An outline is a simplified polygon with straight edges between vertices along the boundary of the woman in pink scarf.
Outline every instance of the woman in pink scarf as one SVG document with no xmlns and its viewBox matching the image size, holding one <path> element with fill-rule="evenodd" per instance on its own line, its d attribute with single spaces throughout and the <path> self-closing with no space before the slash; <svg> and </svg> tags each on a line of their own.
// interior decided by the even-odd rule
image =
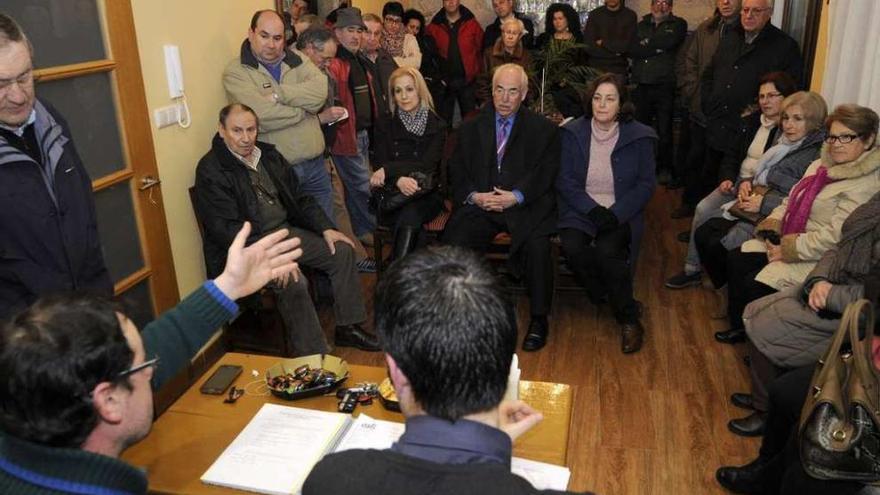
<svg viewBox="0 0 880 495">
<path fill-rule="evenodd" d="M 743 329 L 743 312 L 747 304 L 757 299 L 803 283 L 826 251 L 839 244 L 843 223 L 857 207 L 865 203 L 880 190 L 880 149 L 875 145 L 880 118 L 873 110 L 855 105 L 841 105 L 826 119 L 827 135 L 820 159 L 811 164 L 804 176 L 792 189 L 788 197 L 763 221 L 756 226 L 756 238 L 748 241 L 738 250 L 730 251 L 727 260 L 729 305 L 728 316 L 732 330 Z M 774 365 L 749 340 L 748 349 L 751 360 L 750 372 L 753 376 L 752 405 L 756 413 L 741 419 L 731 421 L 729 425 L 732 432 L 746 436 L 760 434 L 763 429 L 766 407 L 766 390 L 756 390 L 755 383 L 768 383 L 777 372 Z M 734 331 L 721 333 L 726 336 Z"/>
</svg>

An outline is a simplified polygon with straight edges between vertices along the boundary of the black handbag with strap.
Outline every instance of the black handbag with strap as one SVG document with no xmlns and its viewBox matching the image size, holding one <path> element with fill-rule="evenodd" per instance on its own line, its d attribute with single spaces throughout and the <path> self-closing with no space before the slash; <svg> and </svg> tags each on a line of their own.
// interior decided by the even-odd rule
<svg viewBox="0 0 880 495">
<path fill-rule="evenodd" d="M 874 316 L 872 304 L 866 298 L 847 305 L 839 327 L 825 355 L 819 362 L 813 376 L 809 393 L 801 413 L 799 443 L 802 464 L 807 474 L 817 479 L 855 481 L 865 483 L 880 483 L 880 375 L 872 363 L 872 341 L 874 337 Z M 860 321 L 864 323 L 865 338 L 859 342 Z M 845 340 L 850 343 L 849 349 L 843 351 Z"/>
</svg>

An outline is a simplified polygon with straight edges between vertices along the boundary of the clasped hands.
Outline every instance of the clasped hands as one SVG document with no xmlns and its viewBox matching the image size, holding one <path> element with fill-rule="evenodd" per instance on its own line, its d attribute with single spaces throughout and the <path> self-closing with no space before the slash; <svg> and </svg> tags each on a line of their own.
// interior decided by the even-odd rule
<svg viewBox="0 0 880 495">
<path fill-rule="evenodd" d="M 737 206 L 744 211 L 752 213 L 759 213 L 763 199 L 763 195 L 753 193 L 752 184 L 748 179 L 739 184 L 737 196 Z M 720 192 L 728 192 L 732 190 L 733 186 L 733 182 L 729 180 L 724 180 L 719 186 Z"/>
<path fill-rule="evenodd" d="M 418 192 L 421 189 L 417 182 L 413 177 L 403 176 L 396 181 L 396 186 L 404 196 L 411 196 Z M 370 186 L 374 188 L 385 186 L 386 177 L 384 167 L 375 171 L 370 178 Z"/>
<path fill-rule="evenodd" d="M 517 200 L 512 191 L 504 190 L 497 187 L 494 187 L 492 192 L 477 193 L 473 193 L 471 197 L 471 201 L 483 210 L 494 212 L 501 212 L 517 204 Z"/>
</svg>

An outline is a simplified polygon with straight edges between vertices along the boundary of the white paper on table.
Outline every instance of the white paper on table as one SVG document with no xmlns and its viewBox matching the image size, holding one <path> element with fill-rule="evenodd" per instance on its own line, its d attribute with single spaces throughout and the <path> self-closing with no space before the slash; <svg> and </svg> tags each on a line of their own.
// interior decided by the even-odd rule
<svg viewBox="0 0 880 495">
<path fill-rule="evenodd" d="M 349 415 L 269 404 L 265 404 L 243 430 L 204 474 L 200 479 L 205 483 L 271 494 L 293 494 L 299 492 L 304 481 L 314 465 L 323 457 L 351 421 Z"/>
<path fill-rule="evenodd" d="M 535 489 L 542 490 L 550 489 L 561 491 L 567 490 L 568 485 L 571 473 L 567 467 L 519 458 L 514 456 L 511 461 L 511 471 L 529 481 Z"/>
<path fill-rule="evenodd" d="M 362 413 L 354 421 L 333 452 L 354 449 L 375 449 L 382 450 L 389 449 L 403 433 L 406 426 L 402 423 L 378 420 Z"/>
</svg>

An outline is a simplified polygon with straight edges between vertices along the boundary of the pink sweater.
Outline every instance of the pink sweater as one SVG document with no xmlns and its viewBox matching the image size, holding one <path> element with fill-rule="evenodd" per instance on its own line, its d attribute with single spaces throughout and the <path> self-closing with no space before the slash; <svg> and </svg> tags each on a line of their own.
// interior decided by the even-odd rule
<svg viewBox="0 0 880 495">
<path fill-rule="evenodd" d="M 619 126 L 616 121 L 610 130 L 602 130 L 596 124 L 595 119 L 591 119 L 591 128 L 592 128 L 587 176 L 585 188 L 588 195 L 600 205 L 607 208 L 613 205 L 615 201 L 614 179 L 611 161 L 611 154 L 614 149 L 619 137 Z"/>
</svg>

